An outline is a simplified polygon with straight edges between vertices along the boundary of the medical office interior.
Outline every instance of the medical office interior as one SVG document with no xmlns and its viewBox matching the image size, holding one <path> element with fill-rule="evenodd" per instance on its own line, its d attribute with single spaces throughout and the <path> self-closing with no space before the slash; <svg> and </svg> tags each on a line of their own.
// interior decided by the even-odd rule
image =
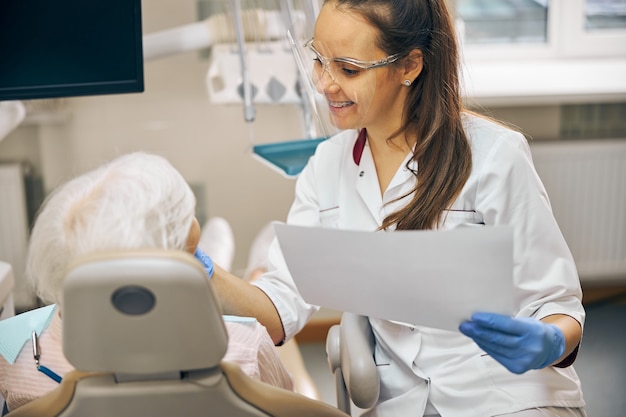
<svg viewBox="0 0 626 417">
<path fill-rule="evenodd" d="M 246 0 L 142 0 L 141 5 L 144 92 L 22 99 L 23 119 L 8 99 L 0 109 L 21 122 L 0 140 L 0 260 L 11 267 L 15 285 L 0 282 L 1 319 L 37 306 L 37 301 L 24 284 L 23 273 L 29 228 L 44 196 L 63 181 L 128 151 L 143 150 L 166 156 L 192 186 L 197 198 L 197 215 L 201 223 L 213 216 L 225 217 L 232 225 L 236 244 L 233 270 L 243 272 L 254 234 L 270 220 L 284 220 L 292 200 L 296 172 L 289 172 L 254 152 L 257 145 L 306 144 L 322 135 L 311 127 L 312 112 L 298 92 L 297 66 L 285 32 L 290 25 L 306 32 L 319 5 L 318 1 Z M 581 378 L 589 417 L 620 417 L 626 410 L 626 209 L 626 1 L 622 0 L 452 0 L 464 59 L 463 80 L 467 105 L 519 127 L 529 138 L 535 164 L 551 198 L 553 209 L 579 269 L 588 316 L 581 349 L 575 366 Z M 325 331 L 339 319 L 340 312 L 322 309 L 298 338 L 303 358 L 325 402 L 335 405 L 334 380 L 325 358 Z M 11 63 L 0 59 L 0 90 L 3 68 Z"/>
</svg>

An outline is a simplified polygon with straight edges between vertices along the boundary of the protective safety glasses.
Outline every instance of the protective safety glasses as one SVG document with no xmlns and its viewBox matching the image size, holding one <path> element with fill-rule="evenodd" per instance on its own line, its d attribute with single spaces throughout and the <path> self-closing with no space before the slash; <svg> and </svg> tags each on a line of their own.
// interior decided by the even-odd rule
<svg viewBox="0 0 626 417">
<path fill-rule="evenodd" d="M 327 57 L 321 54 L 313 45 L 314 39 L 310 38 L 304 45 L 305 50 L 310 55 L 314 62 L 313 74 L 315 84 L 323 77 L 325 71 L 333 82 L 341 82 L 358 77 L 362 72 L 367 70 L 386 66 L 398 60 L 402 54 L 394 54 L 382 59 L 370 61 L 365 61 L 351 58 L 341 57 Z"/>
<path fill-rule="evenodd" d="M 300 33 L 295 30 L 289 30 L 287 34 L 298 69 L 299 77 L 299 83 L 307 131 L 316 132 L 310 137 L 321 136 L 331 136 L 345 129 L 359 129 L 366 126 L 369 118 L 377 87 L 378 80 L 369 69 L 386 66 L 398 60 L 401 55 L 393 55 L 384 59 L 373 61 L 364 61 L 351 58 L 329 58 L 322 55 L 319 51 L 331 51 L 332 47 L 316 40 L 314 46 L 309 34 Z M 324 77 L 325 71 L 329 74 Z"/>
</svg>

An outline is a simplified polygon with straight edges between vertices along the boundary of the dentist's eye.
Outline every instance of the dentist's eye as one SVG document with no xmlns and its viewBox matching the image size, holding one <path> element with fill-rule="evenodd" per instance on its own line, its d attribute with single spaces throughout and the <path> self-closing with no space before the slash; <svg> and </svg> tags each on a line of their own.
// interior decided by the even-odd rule
<svg viewBox="0 0 626 417">
<path fill-rule="evenodd" d="M 355 65 L 345 63 L 341 63 L 341 73 L 345 76 L 349 78 L 352 78 L 357 76 L 361 73 L 362 69 Z"/>
</svg>

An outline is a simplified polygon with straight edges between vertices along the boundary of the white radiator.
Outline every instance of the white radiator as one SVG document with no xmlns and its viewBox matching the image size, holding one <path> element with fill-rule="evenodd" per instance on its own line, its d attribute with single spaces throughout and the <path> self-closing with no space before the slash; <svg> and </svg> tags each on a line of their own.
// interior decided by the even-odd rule
<svg viewBox="0 0 626 417">
<path fill-rule="evenodd" d="M 0 260 L 11 264 L 15 278 L 14 301 L 16 308 L 32 307 L 34 303 L 34 297 L 25 282 L 24 277 L 25 264 L 28 236 L 28 222 L 23 169 L 19 163 L 11 163 L 9 164 L 0 164 Z"/>
<path fill-rule="evenodd" d="M 555 216 L 575 259 L 582 283 L 626 283 L 626 140 L 587 140 L 589 141 L 531 142 L 531 148 L 536 168 L 548 192 Z"/>
</svg>

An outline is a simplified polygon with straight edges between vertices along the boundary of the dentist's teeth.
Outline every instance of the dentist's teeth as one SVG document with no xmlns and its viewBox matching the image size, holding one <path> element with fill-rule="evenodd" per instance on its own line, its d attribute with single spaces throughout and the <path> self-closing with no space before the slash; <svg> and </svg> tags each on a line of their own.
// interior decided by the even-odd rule
<svg viewBox="0 0 626 417">
<path fill-rule="evenodd" d="M 329 102 L 330 106 L 337 108 L 341 108 L 353 104 L 353 102 L 349 101 L 345 102 Z"/>
</svg>

